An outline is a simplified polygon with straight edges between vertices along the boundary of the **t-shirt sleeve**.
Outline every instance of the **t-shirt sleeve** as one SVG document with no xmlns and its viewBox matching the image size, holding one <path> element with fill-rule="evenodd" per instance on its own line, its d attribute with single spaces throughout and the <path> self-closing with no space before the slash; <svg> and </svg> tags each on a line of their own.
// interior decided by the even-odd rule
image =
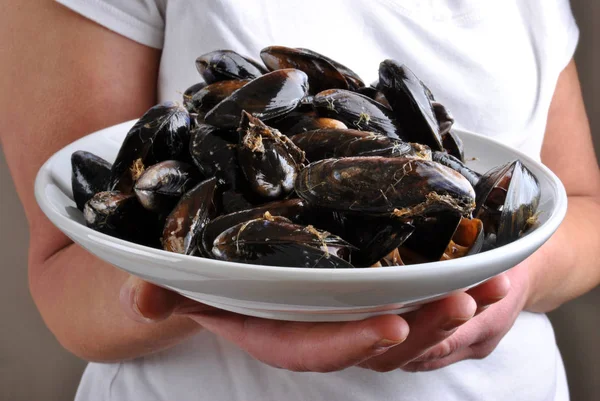
<svg viewBox="0 0 600 401">
<path fill-rule="evenodd" d="M 89 19 L 115 32 L 144 45 L 159 49 L 163 47 L 165 20 L 165 0 L 55 0 L 59 3 Z"/>
<path fill-rule="evenodd" d="M 580 32 L 573 14 L 570 2 L 569 0 L 543 0 L 538 3 L 539 9 L 536 11 L 544 14 L 543 19 L 545 38 L 547 42 L 545 46 L 549 56 L 561 70 L 565 68 L 573 57 L 579 41 Z"/>
</svg>

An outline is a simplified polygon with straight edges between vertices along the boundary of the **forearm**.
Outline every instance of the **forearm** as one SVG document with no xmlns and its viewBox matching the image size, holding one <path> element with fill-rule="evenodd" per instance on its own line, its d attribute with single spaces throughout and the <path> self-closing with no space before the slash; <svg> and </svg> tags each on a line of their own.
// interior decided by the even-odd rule
<svg viewBox="0 0 600 401">
<path fill-rule="evenodd" d="M 551 239 L 526 261 L 531 278 L 530 293 L 525 309 L 536 312 L 548 312 L 596 287 L 600 282 L 600 221 L 600 201 L 592 197 L 572 196 L 569 200 L 568 210 L 565 220 Z"/>
<path fill-rule="evenodd" d="M 127 274 L 108 264 L 103 262 L 83 249 L 71 243 L 44 261 L 30 261 L 30 286 L 33 297 L 46 324 L 64 347 L 83 359 L 97 361 L 115 361 L 138 357 L 171 347 L 201 329 L 199 325 L 186 317 L 173 316 L 162 322 L 151 324 L 137 323 L 126 316 L 119 304 L 119 296 L 120 288 L 127 278 Z"/>
</svg>

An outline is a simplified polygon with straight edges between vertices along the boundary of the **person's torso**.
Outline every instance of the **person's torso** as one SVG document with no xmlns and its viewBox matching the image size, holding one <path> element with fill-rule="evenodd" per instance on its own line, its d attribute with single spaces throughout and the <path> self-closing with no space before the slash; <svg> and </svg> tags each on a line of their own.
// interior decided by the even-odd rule
<svg viewBox="0 0 600 401">
<path fill-rule="evenodd" d="M 556 62 L 546 62 L 549 57 L 524 22 L 524 1 L 440 0 L 311 0 L 297 1 L 265 0 L 206 0 L 202 1 L 164 0 L 165 34 L 159 81 L 160 100 L 178 100 L 189 86 L 201 80 L 193 62 L 199 55 L 218 49 L 230 49 L 258 60 L 261 48 L 273 45 L 308 48 L 322 53 L 354 70 L 368 83 L 377 79 L 379 62 L 391 57 L 410 67 L 452 113 L 458 127 L 493 137 L 538 158 L 545 128 L 547 111 L 560 69 Z M 205 332 L 172 349 L 134 361 L 110 365 L 90 364 L 77 396 L 79 400 L 287 400 L 478 400 L 554 400 L 565 396 L 564 373 L 550 324 L 545 316 L 524 313 L 491 356 L 483 360 L 468 360 L 434 372 L 413 374 L 399 371 L 383 374 L 356 368 L 329 374 L 294 373 L 272 368 L 256 361 L 232 345 Z"/>
</svg>

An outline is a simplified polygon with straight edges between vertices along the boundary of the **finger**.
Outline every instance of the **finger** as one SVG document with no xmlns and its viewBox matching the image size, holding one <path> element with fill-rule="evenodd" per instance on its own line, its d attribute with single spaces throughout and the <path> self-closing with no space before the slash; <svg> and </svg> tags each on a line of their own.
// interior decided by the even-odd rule
<svg viewBox="0 0 600 401">
<path fill-rule="evenodd" d="M 452 335 L 456 329 L 473 317 L 477 306 L 472 297 L 465 293 L 458 293 L 442 300 L 423 306 L 409 321 L 410 333 L 406 341 L 401 345 L 394 348 L 382 355 L 366 361 L 360 366 L 381 372 L 387 372 L 398 368 L 417 358 L 439 343 Z"/>
<path fill-rule="evenodd" d="M 212 310 L 214 308 L 198 303 L 169 290 L 163 288 L 147 282 L 134 276 L 130 276 L 123 285 L 120 292 L 120 302 L 123 309 L 126 314 L 135 321 L 147 323 L 161 321 L 167 318 L 174 313 L 185 313 L 191 311 L 197 311 Z"/>
<path fill-rule="evenodd" d="M 503 273 L 489 280 L 482 284 L 467 291 L 467 293 L 473 297 L 477 303 L 478 307 L 477 314 L 481 312 L 491 305 L 505 298 L 509 293 L 511 286 L 508 276 L 504 273 Z"/>
<path fill-rule="evenodd" d="M 206 329 L 231 341 L 254 357 L 270 365 L 294 371 L 331 372 L 353 366 L 370 357 L 381 354 L 405 340 L 408 335 L 409 327 L 405 320 L 399 316 L 393 315 L 379 316 L 360 321 L 329 323 L 313 323 L 277 321 L 246 316 L 225 312 L 194 314 L 189 316 Z"/>
<path fill-rule="evenodd" d="M 422 372 L 431 371 L 443 368 L 463 360 L 470 359 L 473 357 L 473 351 L 470 347 L 466 347 L 452 353 L 444 358 L 424 361 L 413 361 L 401 367 L 402 370 L 409 372 Z"/>
</svg>

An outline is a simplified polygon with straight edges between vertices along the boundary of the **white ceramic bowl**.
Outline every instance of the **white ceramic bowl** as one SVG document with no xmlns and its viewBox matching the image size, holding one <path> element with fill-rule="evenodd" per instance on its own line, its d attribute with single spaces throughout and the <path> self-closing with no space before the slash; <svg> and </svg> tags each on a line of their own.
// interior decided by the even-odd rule
<svg viewBox="0 0 600 401">
<path fill-rule="evenodd" d="M 36 179 L 35 190 L 37 201 L 44 212 L 53 223 L 74 241 L 95 255 L 121 269 L 154 283 L 174 290 L 190 298 L 223 309 L 249 315 L 275 319 L 305 321 L 332 321 L 355 320 L 386 313 L 401 313 L 458 290 L 467 289 L 515 266 L 534 252 L 556 231 L 566 212 L 567 200 L 564 188 L 558 178 L 547 168 L 523 154 L 491 139 L 465 132 L 458 132 L 464 142 L 466 156 L 477 159 L 468 163 L 473 169 L 482 172 L 518 157 L 538 178 L 541 186 L 540 225 L 530 233 L 517 241 L 497 249 L 460 259 L 419 265 L 370 269 L 352 269 L 328 270 L 272 267 L 225 262 L 176 254 L 150 248 L 111 237 L 87 228 L 72 199 L 70 157 L 75 150 L 88 150 L 112 162 L 116 155 L 125 135 L 136 121 L 130 121 L 87 136 L 71 144 L 55 154 L 43 165 Z"/>
</svg>

